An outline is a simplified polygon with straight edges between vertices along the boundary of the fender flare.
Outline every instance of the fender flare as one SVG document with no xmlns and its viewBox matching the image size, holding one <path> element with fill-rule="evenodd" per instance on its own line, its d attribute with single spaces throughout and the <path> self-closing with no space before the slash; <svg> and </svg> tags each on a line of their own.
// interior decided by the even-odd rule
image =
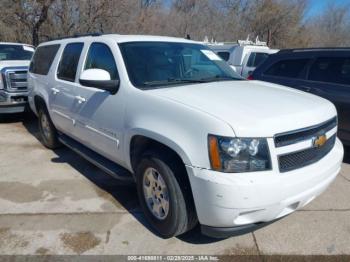
<svg viewBox="0 0 350 262">
<path fill-rule="evenodd" d="M 168 147 L 174 151 L 181 159 L 185 165 L 191 165 L 191 162 L 189 157 L 182 148 L 179 144 L 165 136 L 156 132 L 149 130 L 141 128 L 133 128 L 135 129 L 131 129 L 127 132 L 127 136 L 125 138 L 124 150 L 126 157 L 127 155 L 126 163 L 128 167 L 132 169 L 130 151 L 131 142 L 134 136 L 142 136 L 151 139 L 160 143 Z"/>
</svg>

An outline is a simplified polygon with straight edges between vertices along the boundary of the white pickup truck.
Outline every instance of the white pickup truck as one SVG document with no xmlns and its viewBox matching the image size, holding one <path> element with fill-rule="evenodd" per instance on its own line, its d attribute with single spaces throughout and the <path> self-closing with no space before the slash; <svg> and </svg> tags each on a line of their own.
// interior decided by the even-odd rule
<svg viewBox="0 0 350 262">
<path fill-rule="evenodd" d="M 267 46 L 265 42 L 261 42 L 257 39 L 255 43 L 249 40 L 238 40 L 237 43 L 206 43 L 211 49 L 231 66 L 234 71 L 240 75 L 245 78 L 252 74 L 256 67 L 260 65 L 267 58 L 269 54 L 275 53 L 279 51 L 278 49 L 271 49 Z"/>
<path fill-rule="evenodd" d="M 29 45 L 16 43 L 0 42 L 0 114 L 5 113 L 17 113 L 25 111 L 28 99 L 27 97 L 28 93 L 27 84 L 27 73 L 30 61 L 34 52 L 34 47 Z"/>
<path fill-rule="evenodd" d="M 293 89 L 265 82 L 244 80 L 233 72 L 228 64 L 206 46 L 189 40 L 168 37 L 115 35 L 110 34 L 62 39 L 43 43 L 37 48 L 30 67 L 28 83 L 30 89 L 29 102 L 32 109 L 39 117 L 39 127 L 44 145 L 51 149 L 64 144 L 116 178 L 136 182 L 139 199 L 146 218 L 162 237 L 173 237 L 191 229 L 199 222 L 204 234 L 217 237 L 226 237 L 240 230 L 251 230 L 287 215 L 307 204 L 323 192 L 339 173 L 343 156 L 343 147 L 337 136 L 337 113 L 333 104 L 322 98 Z"/>
</svg>

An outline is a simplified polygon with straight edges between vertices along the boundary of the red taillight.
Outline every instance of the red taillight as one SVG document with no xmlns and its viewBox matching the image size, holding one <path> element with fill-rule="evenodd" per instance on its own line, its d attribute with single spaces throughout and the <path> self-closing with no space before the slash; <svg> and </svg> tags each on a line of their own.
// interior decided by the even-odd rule
<svg viewBox="0 0 350 262">
<path fill-rule="evenodd" d="M 250 74 L 247 78 L 247 80 L 254 80 L 253 76 L 251 75 Z"/>
</svg>

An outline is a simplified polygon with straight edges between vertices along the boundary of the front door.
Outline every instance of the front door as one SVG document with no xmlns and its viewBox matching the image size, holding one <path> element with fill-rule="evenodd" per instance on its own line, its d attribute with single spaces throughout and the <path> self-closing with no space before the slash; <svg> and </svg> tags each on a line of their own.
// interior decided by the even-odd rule
<svg viewBox="0 0 350 262">
<path fill-rule="evenodd" d="M 80 85 L 77 89 L 77 95 L 79 98 L 76 113 L 77 122 L 76 127 L 76 135 L 79 136 L 83 143 L 90 148 L 113 161 L 120 163 L 122 162 L 122 155 L 119 151 L 121 148 L 121 142 L 122 134 L 121 130 L 123 126 L 123 118 L 125 103 L 125 97 L 121 95 L 121 87 L 116 94 L 111 94 L 110 92 L 96 88 Z M 88 69 L 102 69 L 110 73 L 111 80 L 115 80 L 119 79 L 117 68 L 115 60 L 115 56 L 112 51 L 114 43 L 106 44 L 108 43 L 92 42 L 89 48 L 81 72 Z"/>
</svg>

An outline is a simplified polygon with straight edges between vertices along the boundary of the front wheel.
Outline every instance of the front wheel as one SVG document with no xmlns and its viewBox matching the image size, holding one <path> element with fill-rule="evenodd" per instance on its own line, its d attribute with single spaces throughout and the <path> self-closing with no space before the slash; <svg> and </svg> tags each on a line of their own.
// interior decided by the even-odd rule
<svg viewBox="0 0 350 262">
<path fill-rule="evenodd" d="M 143 157 L 137 169 L 137 190 L 141 206 L 147 219 L 154 229 L 164 238 L 168 238 L 182 234 L 191 229 L 197 224 L 197 219 L 189 184 L 186 173 L 183 172 L 182 164 L 166 157 L 167 152 L 147 152 Z"/>
<path fill-rule="evenodd" d="M 38 112 L 39 129 L 40 131 L 42 143 L 48 148 L 53 149 L 57 148 L 61 145 L 60 144 L 58 140 L 58 136 L 57 131 L 55 127 L 52 122 L 47 110 L 43 107 L 41 107 Z"/>
</svg>

